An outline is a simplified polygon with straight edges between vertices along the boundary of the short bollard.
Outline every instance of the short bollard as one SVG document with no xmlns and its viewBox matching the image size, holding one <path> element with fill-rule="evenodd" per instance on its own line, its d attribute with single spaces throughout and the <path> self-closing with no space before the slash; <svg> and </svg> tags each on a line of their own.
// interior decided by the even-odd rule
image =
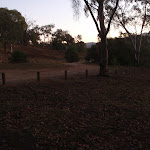
<svg viewBox="0 0 150 150">
<path fill-rule="evenodd" d="M 86 70 L 86 79 L 88 76 L 88 70 Z"/>
<path fill-rule="evenodd" d="M 65 71 L 65 79 L 66 81 L 68 77 L 67 72 L 68 71 Z"/>
<path fill-rule="evenodd" d="M 5 85 L 6 84 L 6 80 L 5 73 L 2 73 L 2 85 Z"/>
<path fill-rule="evenodd" d="M 37 80 L 39 83 L 40 79 L 40 72 L 37 72 Z"/>
</svg>

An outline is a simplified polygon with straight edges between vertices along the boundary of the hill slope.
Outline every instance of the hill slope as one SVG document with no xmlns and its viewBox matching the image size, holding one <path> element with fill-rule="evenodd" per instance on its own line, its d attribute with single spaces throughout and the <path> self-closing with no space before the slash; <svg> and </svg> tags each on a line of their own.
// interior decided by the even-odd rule
<svg viewBox="0 0 150 150">
<path fill-rule="evenodd" d="M 29 46 L 25 46 L 19 45 L 20 46 L 16 46 L 12 49 L 15 51 L 15 50 L 22 51 L 27 55 L 29 63 L 50 63 L 55 62 L 59 63 L 60 62 L 64 62 L 65 51 L 58 51 L 47 48 L 42 48 Z M 1 48 L 0 53 L 0 63 L 7 63 L 9 62 L 8 59 L 11 55 L 11 53 L 9 52 L 4 52 Z"/>
<path fill-rule="evenodd" d="M 34 47 L 30 46 L 27 47 L 23 46 L 18 46 L 13 49 L 16 50 L 23 51 L 27 56 L 30 63 L 46 63 L 57 62 L 55 61 L 60 62 L 64 62 L 65 51 L 58 51 L 47 48 Z"/>
<path fill-rule="evenodd" d="M 40 64 L 38 63 L 42 64 L 40 63 L 45 64 L 54 63 L 62 63 L 66 62 L 64 58 L 65 56 L 65 51 L 63 50 L 53 50 L 49 48 L 45 48 L 29 46 L 25 46 L 19 45 L 20 46 L 15 46 L 13 49 L 13 51 L 18 50 L 18 51 L 22 51 L 27 55 L 29 63 L 33 63 Z M 8 63 L 9 61 L 8 62 L 8 57 L 12 56 L 10 52 L 5 53 L 1 48 L 0 50 L 0 63 Z M 83 52 L 79 54 L 81 59 L 84 59 L 85 55 L 85 53 Z"/>
</svg>

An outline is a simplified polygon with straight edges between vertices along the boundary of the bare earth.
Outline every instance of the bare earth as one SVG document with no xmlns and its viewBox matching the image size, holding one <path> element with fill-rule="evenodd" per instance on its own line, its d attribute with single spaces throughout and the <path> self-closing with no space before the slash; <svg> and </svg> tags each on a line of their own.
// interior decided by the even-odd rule
<svg viewBox="0 0 150 150">
<path fill-rule="evenodd" d="M 64 78 L 64 71 L 67 70 L 68 72 L 68 78 L 74 75 L 81 75 L 85 76 L 85 72 L 87 69 L 90 75 L 97 74 L 98 74 L 99 70 L 99 66 L 95 65 L 91 65 L 79 63 L 64 63 L 64 66 L 54 68 L 54 67 L 47 68 L 33 69 L 2 69 L 0 72 L 0 73 L 4 72 L 6 76 L 6 80 L 7 84 L 27 82 L 28 81 L 32 81 L 37 79 L 37 72 L 41 72 L 40 73 L 41 80 L 43 80 L 47 78 L 54 79 L 59 79 Z M 0 83 L 2 83 L 2 78 L 0 75 Z"/>
<path fill-rule="evenodd" d="M 0 66 L 1 70 L 6 73 L 7 80 L 7 84 L 12 86 L 0 86 L 0 139 L 0 150 L 47 150 L 51 149 L 66 150 L 70 149 L 89 150 L 150 150 L 150 114 L 150 68 L 122 67 L 122 66 L 110 68 L 109 72 L 113 74 L 107 77 L 96 77 L 100 67 L 93 65 L 87 65 L 79 63 L 74 63 L 70 64 L 66 64 L 57 66 L 43 64 L 43 70 L 41 64 L 35 66 L 27 64 L 8 66 L 9 64 L 4 67 Z M 36 72 L 41 71 L 41 83 L 36 82 Z M 68 70 L 68 81 L 64 80 L 64 70 Z M 89 77 L 85 79 L 85 70 L 89 69 Z"/>
</svg>

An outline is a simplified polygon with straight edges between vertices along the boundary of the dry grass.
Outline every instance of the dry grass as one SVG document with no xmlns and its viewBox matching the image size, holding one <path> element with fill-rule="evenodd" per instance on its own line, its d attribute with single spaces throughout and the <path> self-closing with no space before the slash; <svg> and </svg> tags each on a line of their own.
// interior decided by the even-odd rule
<svg viewBox="0 0 150 150">
<path fill-rule="evenodd" d="M 0 147 L 1 150 L 12 149 L 32 149 L 40 150 L 55 149 L 109 149 L 113 150 L 120 149 L 142 149 L 146 150 L 150 149 L 150 140 L 149 136 L 150 130 L 150 84 L 149 73 L 139 73 L 141 74 L 127 75 L 113 75 L 108 78 L 91 76 L 87 79 L 80 76 L 73 77 L 67 81 L 61 80 L 53 81 L 51 80 L 40 83 L 30 83 L 16 86 L 0 87 L 0 96 L 1 94 L 0 103 L 1 107 L 0 114 L 1 114 L 0 121 L 0 138 L 1 142 Z"/>
</svg>

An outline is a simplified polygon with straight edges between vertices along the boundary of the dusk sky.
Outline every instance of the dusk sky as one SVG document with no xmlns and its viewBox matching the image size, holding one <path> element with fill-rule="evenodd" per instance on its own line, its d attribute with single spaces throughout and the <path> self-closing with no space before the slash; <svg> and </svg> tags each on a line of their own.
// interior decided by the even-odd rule
<svg viewBox="0 0 150 150">
<path fill-rule="evenodd" d="M 37 0 L 1 0 L 0 3 L 0 7 L 6 7 L 9 9 L 15 9 L 19 11 L 23 16 L 29 20 L 35 20 L 36 24 L 40 25 L 55 24 L 55 29 L 53 30 L 60 29 L 67 30 L 74 37 L 78 35 L 78 34 L 82 35 L 83 41 L 86 42 L 97 42 L 97 33 L 95 25 L 90 16 L 86 18 L 82 9 L 81 12 L 79 19 L 75 18 L 74 16 L 74 12 L 72 6 L 72 1 L 70 0 Z M 116 33 L 115 35 L 114 31 L 111 31 L 108 35 L 113 37 L 118 34 Z"/>
</svg>

